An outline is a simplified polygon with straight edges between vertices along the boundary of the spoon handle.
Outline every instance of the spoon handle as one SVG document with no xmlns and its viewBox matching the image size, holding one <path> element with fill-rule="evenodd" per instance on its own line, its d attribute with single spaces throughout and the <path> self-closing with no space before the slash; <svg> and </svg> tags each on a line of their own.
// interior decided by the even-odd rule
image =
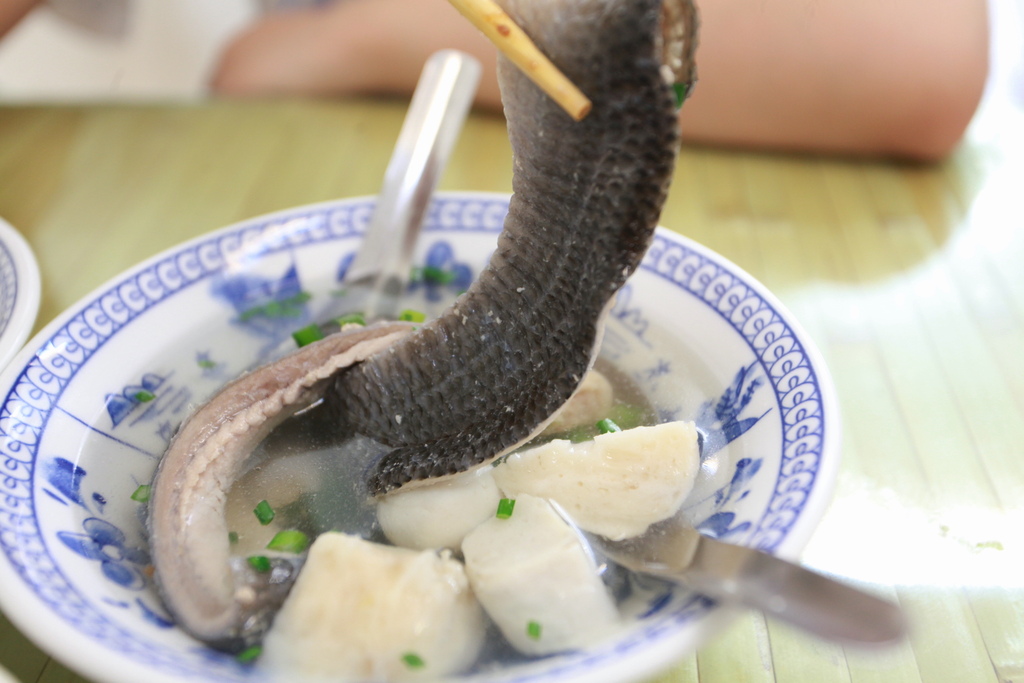
<svg viewBox="0 0 1024 683">
<path fill-rule="evenodd" d="M 875 596 L 780 558 L 754 549 L 736 546 L 702 536 L 690 566 L 681 573 L 681 578 L 691 587 L 712 597 L 753 607 L 825 639 L 837 642 L 866 645 L 879 645 L 899 642 L 905 635 L 904 617 L 897 606 Z"/>
<path fill-rule="evenodd" d="M 404 291 L 409 278 L 412 256 L 428 205 L 474 99 L 481 72 L 480 63 L 467 54 L 453 50 L 443 50 L 432 55 L 426 62 L 386 171 L 373 216 L 367 230 L 365 242 L 348 268 L 345 279 L 346 287 L 373 283 L 373 288 L 364 310 L 366 318 L 393 317 L 397 312 L 398 299 Z"/>
<path fill-rule="evenodd" d="M 897 642 L 905 637 L 906 626 L 902 612 L 897 606 L 863 591 L 807 569 L 797 564 L 755 549 L 731 544 L 711 538 L 676 520 L 671 520 L 638 537 L 620 541 L 611 541 L 589 534 L 595 548 L 613 561 L 632 570 L 653 575 L 678 583 L 718 601 L 755 608 L 825 639 L 858 645 L 879 645 Z"/>
</svg>

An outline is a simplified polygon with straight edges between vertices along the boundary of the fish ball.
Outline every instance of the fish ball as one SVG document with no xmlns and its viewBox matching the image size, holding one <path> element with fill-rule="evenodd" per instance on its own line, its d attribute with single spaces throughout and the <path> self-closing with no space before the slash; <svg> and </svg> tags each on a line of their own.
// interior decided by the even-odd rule
<svg viewBox="0 0 1024 683">
<path fill-rule="evenodd" d="M 396 545 L 415 549 L 446 548 L 458 549 L 467 533 L 494 514 L 501 496 L 493 478 L 491 466 L 486 466 L 435 483 L 398 490 L 380 498 L 377 507 L 378 522 L 387 538 Z"/>
<path fill-rule="evenodd" d="M 613 387 L 607 378 L 597 370 L 590 370 L 584 377 L 576 391 L 556 413 L 554 418 L 541 433 L 547 435 L 565 432 L 580 426 L 591 426 L 607 416 L 613 407 Z"/>
<path fill-rule="evenodd" d="M 650 525 L 675 515 L 692 489 L 699 466 L 699 450 L 696 427 L 692 422 L 679 421 L 599 435 L 592 441 L 580 443 L 558 440 L 512 454 L 494 469 L 494 480 L 507 497 L 519 497 L 523 492 L 559 502 L 579 528 L 616 540 L 641 535 Z"/>
<path fill-rule="evenodd" d="M 463 541 L 463 552 L 470 583 L 481 604 L 509 642 L 520 652 L 530 655 L 544 655 L 588 646 L 614 631 L 621 623 L 613 599 L 600 577 L 592 555 L 577 532 L 557 513 L 548 501 L 528 495 L 516 498 L 512 514 L 508 519 L 493 517 L 472 531 Z"/>
<path fill-rule="evenodd" d="M 320 535 L 311 547 L 303 569 L 265 639 L 261 662 L 291 680 L 303 678 L 357 681 L 386 681 L 424 678 L 433 679 L 464 670 L 474 662 L 482 646 L 485 628 L 482 612 L 471 591 L 462 565 L 447 553 L 416 551 L 373 543 L 354 536 L 333 532 Z"/>
</svg>

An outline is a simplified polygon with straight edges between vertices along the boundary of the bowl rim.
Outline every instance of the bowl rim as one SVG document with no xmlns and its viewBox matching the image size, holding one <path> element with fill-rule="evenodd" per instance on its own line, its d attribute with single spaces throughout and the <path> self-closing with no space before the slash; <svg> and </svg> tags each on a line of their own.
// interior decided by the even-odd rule
<svg viewBox="0 0 1024 683">
<path fill-rule="evenodd" d="M 773 554 L 791 561 L 796 561 L 807 544 L 832 501 L 841 463 L 842 425 L 840 403 L 831 373 L 820 350 L 809 334 L 785 304 L 759 280 L 737 264 L 706 246 L 676 231 L 660 226 L 657 235 L 671 235 L 673 239 L 681 240 L 688 249 L 721 266 L 751 288 L 785 323 L 799 341 L 802 349 L 817 377 L 823 416 L 832 416 L 832 422 L 825 430 L 821 453 L 835 453 L 832 459 L 821 458 L 823 463 L 831 466 L 825 472 L 819 470 L 821 487 L 815 486 L 807 500 L 801 506 L 802 513 L 792 528 L 778 545 L 771 549 Z"/>
<path fill-rule="evenodd" d="M 9 261 L 9 268 L 0 268 L 0 278 L 13 280 L 15 290 L 12 304 L 6 323 L 0 329 L 0 369 L 5 368 L 8 363 L 13 360 L 28 339 L 36 321 L 41 299 L 41 280 L 39 266 L 33 250 L 23 235 L 7 221 L 0 217 L 0 261 L 0 266 Z M 2 290 L 2 295 L 6 298 L 7 292 Z"/>
<path fill-rule="evenodd" d="M 812 490 L 800 507 L 800 514 L 773 553 L 795 561 L 818 526 L 832 498 L 840 466 L 841 424 L 838 399 L 830 373 L 817 346 L 787 307 L 762 283 L 732 261 L 677 231 L 659 226 L 656 234 L 678 243 L 736 276 L 773 310 L 792 332 L 817 376 L 822 416 L 831 420 L 824 432 L 819 469 Z M 93 639 L 52 611 L 38 609 L 40 600 L 33 590 L 14 592 L 0 590 L 0 607 L 16 627 L 43 650 L 72 669 L 97 680 L 126 682 L 147 676 L 152 680 L 171 680 L 164 671 L 154 671 L 144 663 L 119 655 L 117 672 L 104 665 L 111 653 L 91 647 Z M 173 245 L 115 275 L 86 294 L 47 323 L 0 372 L 0 394 L 5 402 L 28 364 L 59 331 L 116 285 L 181 252 L 255 225 L 269 225 L 283 218 L 296 218 L 299 214 L 328 211 L 338 205 L 372 203 L 376 199 L 373 194 L 335 199 L 292 207 L 240 220 Z M 559 680 L 617 681 L 644 675 L 652 675 L 678 661 L 682 630 L 674 637 L 668 635 L 644 646 L 642 660 L 628 656 L 605 662 L 595 678 L 595 670 L 558 676 Z M 435 194 L 442 199 L 472 198 L 507 202 L 511 194 L 499 192 L 446 191 Z M 708 633 L 718 632 L 734 619 L 739 610 L 720 608 L 705 619 Z M 17 573 L 5 556 L 0 562 L 0 583 L 23 586 L 24 578 Z"/>
</svg>

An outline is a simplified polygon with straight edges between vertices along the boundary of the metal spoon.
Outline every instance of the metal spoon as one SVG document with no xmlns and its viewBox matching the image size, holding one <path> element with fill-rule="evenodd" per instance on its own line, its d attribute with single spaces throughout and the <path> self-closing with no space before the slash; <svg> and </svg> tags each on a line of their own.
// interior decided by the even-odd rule
<svg viewBox="0 0 1024 683">
<path fill-rule="evenodd" d="M 725 603 L 739 604 L 765 612 L 822 638 L 842 643 L 862 645 L 884 645 L 898 642 L 906 636 L 906 624 L 901 611 L 896 605 L 785 560 L 755 549 L 730 544 L 705 536 L 675 517 L 655 525 L 638 537 L 617 542 L 579 529 L 564 510 L 552 501 L 552 505 L 567 522 L 576 528 L 593 551 L 631 571 L 654 576 L 683 585 L 703 595 Z"/>
<path fill-rule="evenodd" d="M 346 293 L 344 305 L 348 311 L 362 311 L 367 319 L 396 317 L 399 298 L 404 292 L 409 279 L 412 255 L 428 205 L 473 101 L 481 73 L 480 63 L 467 54 L 452 49 L 434 53 L 425 64 L 385 174 L 374 213 L 361 248 L 348 268 L 342 284 Z"/>
</svg>

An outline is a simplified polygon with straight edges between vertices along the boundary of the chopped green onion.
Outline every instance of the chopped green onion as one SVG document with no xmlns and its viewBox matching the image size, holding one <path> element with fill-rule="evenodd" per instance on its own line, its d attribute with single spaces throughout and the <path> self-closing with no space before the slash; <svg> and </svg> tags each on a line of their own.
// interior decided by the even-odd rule
<svg viewBox="0 0 1024 683">
<path fill-rule="evenodd" d="M 399 321 L 414 322 L 418 323 L 426 321 L 426 316 L 424 313 L 410 309 L 404 309 L 399 315 Z"/>
<path fill-rule="evenodd" d="M 349 324 L 356 324 L 364 326 L 367 324 L 363 314 L 358 312 L 345 315 L 336 319 L 336 322 L 341 326 Z"/>
<path fill-rule="evenodd" d="M 412 669 L 419 669 L 425 666 L 424 660 L 417 654 L 411 652 L 403 655 L 402 660 L 406 666 Z"/>
<path fill-rule="evenodd" d="M 155 399 L 155 395 L 151 392 L 144 390 L 140 390 L 134 394 L 134 398 L 138 401 L 142 403 L 149 402 Z"/>
<path fill-rule="evenodd" d="M 275 516 L 274 510 L 266 500 L 262 500 L 253 510 L 254 513 L 261 525 L 265 526 L 271 523 Z"/>
<path fill-rule="evenodd" d="M 539 640 L 542 632 L 542 628 L 540 623 L 536 621 L 529 621 L 526 630 L 528 637 L 534 640 Z"/>
<path fill-rule="evenodd" d="M 624 430 L 634 428 L 651 422 L 653 417 L 648 410 L 636 405 L 625 403 L 617 403 L 612 409 L 609 417 Z"/>
<path fill-rule="evenodd" d="M 216 362 L 212 360 L 203 358 L 197 361 L 198 366 L 204 369 L 212 369 L 216 367 Z"/>
<path fill-rule="evenodd" d="M 422 278 L 425 282 L 437 284 L 449 284 L 455 280 L 455 273 L 433 266 L 426 266 L 421 270 Z"/>
<path fill-rule="evenodd" d="M 309 541 L 308 537 L 304 532 L 297 530 L 285 530 L 277 533 L 267 545 L 267 549 L 285 552 L 297 553 L 302 553 L 308 545 Z"/>
<path fill-rule="evenodd" d="M 150 501 L 151 485 L 141 485 L 131 494 L 130 498 L 134 501 L 144 503 Z"/>
<path fill-rule="evenodd" d="M 265 573 L 271 571 L 271 563 L 268 557 L 260 555 L 256 556 L 251 556 L 247 558 L 247 561 L 250 566 L 258 572 Z"/>
<path fill-rule="evenodd" d="M 234 531 L 229 531 L 228 535 L 228 539 L 230 544 L 236 544 L 239 540 L 239 534 Z"/>
<path fill-rule="evenodd" d="M 501 498 L 497 508 L 496 517 L 499 519 L 507 519 L 512 516 L 515 504 L 515 499 Z"/>
<path fill-rule="evenodd" d="M 316 323 L 292 332 L 292 336 L 298 346 L 302 347 L 324 338 L 324 334 Z"/>
<path fill-rule="evenodd" d="M 597 421 L 597 428 L 601 434 L 605 434 L 622 431 L 621 427 L 612 420 L 607 418 Z"/>
<path fill-rule="evenodd" d="M 263 649 L 259 646 L 252 646 L 239 653 L 236 657 L 237 661 L 241 663 L 248 663 L 253 661 L 261 655 Z"/>
<path fill-rule="evenodd" d="M 672 85 L 676 105 L 676 109 L 681 108 L 688 94 L 688 84 L 684 83 L 677 83 Z"/>
<path fill-rule="evenodd" d="M 301 315 L 302 311 L 301 305 L 310 300 L 313 296 L 306 292 L 300 292 L 296 295 L 279 300 L 271 301 L 264 304 L 255 306 L 240 313 L 238 321 L 245 322 L 256 316 L 262 316 L 272 318 L 295 317 Z"/>
</svg>

